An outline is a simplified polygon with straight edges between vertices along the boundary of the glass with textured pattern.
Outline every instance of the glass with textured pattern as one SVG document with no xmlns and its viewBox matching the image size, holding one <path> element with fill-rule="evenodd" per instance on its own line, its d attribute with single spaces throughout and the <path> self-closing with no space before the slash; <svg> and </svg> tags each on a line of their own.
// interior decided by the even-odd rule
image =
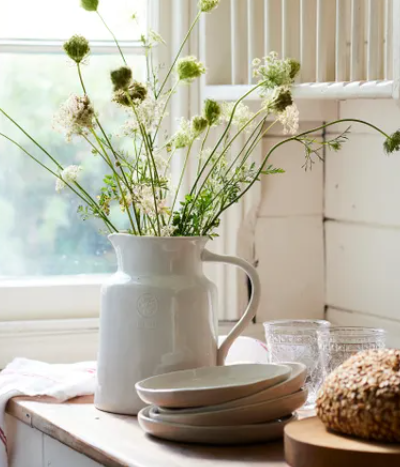
<svg viewBox="0 0 400 467">
<path fill-rule="evenodd" d="M 326 329 L 319 330 L 318 333 L 319 346 L 324 360 L 324 367 L 327 375 L 353 355 L 364 350 L 377 349 L 382 349 L 386 347 L 386 332 L 382 329 L 369 327 L 355 326 L 332 326 Z"/>
<path fill-rule="evenodd" d="M 322 383 L 325 372 L 323 366 L 324 359 L 322 358 L 318 342 L 318 330 L 328 329 L 330 325 L 329 321 L 317 320 L 279 320 L 264 323 L 266 338 L 270 361 L 271 363 L 292 362 L 299 362 L 306 365 L 308 372 L 306 380 L 306 385 L 308 392 L 308 398 L 304 408 L 311 409 L 315 406 L 316 395 L 319 388 Z"/>
</svg>

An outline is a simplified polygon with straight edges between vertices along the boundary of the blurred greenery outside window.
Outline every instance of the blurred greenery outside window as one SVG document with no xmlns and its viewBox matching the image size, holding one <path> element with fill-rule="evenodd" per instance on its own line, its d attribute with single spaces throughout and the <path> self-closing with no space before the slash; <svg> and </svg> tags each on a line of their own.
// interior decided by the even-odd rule
<svg viewBox="0 0 400 467">
<path fill-rule="evenodd" d="M 64 165 L 79 164 L 84 168 L 82 183 L 94 197 L 98 194 L 105 169 L 103 160 L 93 156 L 88 145 L 76 139 L 68 144 L 62 135 L 52 129 L 53 116 L 64 101 L 73 93 L 82 94 L 76 70 L 62 51 L 62 42 L 75 33 L 84 34 L 91 42 L 92 53 L 83 70 L 85 83 L 103 126 L 116 138 L 126 115 L 122 109 L 111 103 L 111 85 L 108 72 L 121 65 L 121 59 L 110 37 L 97 16 L 79 9 L 79 0 L 58 1 L 50 0 L 0 0 L 0 105 Z M 115 270 L 115 259 L 106 235 L 99 232 L 102 226 L 94 220 L 82 221 L 77 213 L 78 201 L 72 193 L 55 193 L 55 179 L 9 142 L 0 138 L 0 279 L 41 276 L 107 273 Z M 136 79 L 145 80 L 145 59 L 138 40 L 147 27 L 147 0 L 101 0 L 102 13 L 121 42 L 126 57 Z M 0 131 L 12 137 L 38 158 L 45 160 L 43 156 L 23 134 L 1 116 Z M 137 13 L 137 21 L 132 19 L 132 13 Z M 113 212 L 113 216 L 120 217 L 120 212 Z"/>
</svg>

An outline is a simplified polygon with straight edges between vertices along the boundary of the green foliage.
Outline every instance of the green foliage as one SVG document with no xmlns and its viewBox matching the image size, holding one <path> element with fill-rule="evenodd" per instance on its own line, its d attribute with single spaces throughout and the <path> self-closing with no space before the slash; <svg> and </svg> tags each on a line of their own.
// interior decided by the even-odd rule
<svg viewBox="0 0 400 467">
<path fill-rule="evenodd" d="M 398 130 L 395 132 L 389 137 L 384 141 L 384 149 L 387 154 L 390 154 L 396 151 L 400 151 L 400 130 Z"/>
</svg>

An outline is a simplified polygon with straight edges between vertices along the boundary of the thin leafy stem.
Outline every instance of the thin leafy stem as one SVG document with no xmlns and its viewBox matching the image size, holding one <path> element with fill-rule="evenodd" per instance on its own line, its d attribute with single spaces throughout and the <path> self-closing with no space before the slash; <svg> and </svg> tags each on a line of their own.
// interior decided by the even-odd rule
<svg viewBox="0 0 400 467">
<path fill-rule="evenodd" d="M 185 157 L 184 163 L 176 190 L 171 208 L 171 212 L 169 220 L 168 225 L 170 225 L 173 215 L 174 210 L 179 194 L 182 184 L 183 180 L 186 170 L 190 154 L 193 145 L 193 141 L 189 146 Z"/>
<path fill-rule="evenodd" d="M 390 138 L 391 137 L 382 130 L 376 126 L 368 122 L 358 119 L 353 119 L 350 118 L 346 119 L 340 119 L 330 122 L 324 124 L 312 129 L 297 135 L 291 137 L 279 142 L 274 145 L 264 158 L 254 178 L 242 192 L 232 201 L 221 209 L 219 211 L 210 222 L 203 232 L 203 235 L 207 235 L 208 230 L 213 226 L 215 222 L 221 215 L 225 211 L 232 205 L 237 202 L 251 189 L 254 184 L 258 179 L 268 160 L 272 153 L 281 146 L 286 143 L 290 141 L 294 141 L 300 137 L 305 136 L 324 129 L 339 123 L 351 122 L 363 124 L 375 130 L 386 138 Z"/>
<path fill-rule="evenodd" d="M 224 131 L 215 146 L 210 155 L 205 162 L 200 172 L 197 176 L 190 192 L 191 195 L 193 195 L 197 187 L 197 185 L 208 165 L 218 148 L 221 143 L 228 132 L 233 120 L 234 115 L 237 108 L 240 103 L 253 92 L 257 89 L 260 88 L 263 83 L 259 83 L 248 91 L 237 100 L 233 107 L 230 118 Z"/>
<path fill-rule="evenodd" d="M 129 220 L 134 234 L 138 234 L 137 233 L 134 222 L 130 212 L 128 202 L 127 204 L 125 193 L 122 187 L 119 175 L 114 177 L 117 183 L 125 209 L 128 215 Z M 100 139 L 93 129 L 91 131 L 102 151 L 109 164 L 112 168 L 114 175 L 116 171 L 111 160 L 108 155 Z M 127 190 L 129 189 L 129 185 L 125 185 Z M 136 216 L 136 211 L 134 208 L 134 210 Z"/>
<path fill-rule="evenodd" d="M 88 199 L 84 198 L 71 184 L 66 181 L 56 172 L 55 172 L 30 153 L 22 146 L 14 140 L 6 135 L 0 132 L 0 136 L 1 136 L 8 140 L 16 146 L 29 157 L 39 165 L 55 177 L 60 180 L 77 196 L 84 202 L 90 206 L 95 210 L 105 223 L 111 234 L 112 232 L 109 226 L 116 231 L 118 231 L 100 209 L 97 204 L 87 193 L 80 185 L 75 182 L 75 184 L 84 194 L 88 196 Z M 61 171 L 63 169 L 61 165 L 60 167 Z"/>
<path fill-rule="evenodd" d="M 190 205 L 188 213 L 186 214 L 186 209 L 187 205 L 186 204 L 182 216 L 183 224 L 186 224 L 185 215 L 189 219 L 198 198 L 202 190 L 210 176 L 213 172 L 224 155 L 232 144 L 252 121 L 258 117 L 265 109 L 261 109 L 239 129 L 237 133 L 227 142 L 220 154 L 216 159 L 208 172 L 203 179 L 195 195 L 194 189 L 205 169 L 212 160 L 212 157 L 215 153 L 217 148 L 228 132 L 229 128 L 232 123 L 235 111 L 240 102 L 248 96 L 252 92 L 260 86 L 260 84 L 258 84 L 240 98 L 235 104 L 232 110 L 231 115 L 226 128 L 210 155 L 205 162 L 194 183 L 191 190 L 190 195 L 194 195 L 193 201 Z"/>
<path fill-rule="evenodd" d="M 103 18 L 101 14 L 97 11 L 96 10 L 98 17 L 99 17 L 103 24 L 111 35 L 118 49 L 123 61 L 126 66 L 127 64 L 124 55 L 118 41 L 116 37 Z"/>
<path fill-rule="evenodd" d="M 134 104 L 131 99 L 127 92 L 126 95 L 132 108 L 138 123 L 139 127 L 145 147 L 145 152 L 148 160 L 149 166 L 149 172 L 151 181 L 153 197 L 155 213 L 157 224 L 157 228 L 154 232 L 160 236 L 161 236 L 161 229 L 159 217 L 158 212 L 157 199 L 155 187 L 155 183 L 151 166 L 153 165 L 156 177 L 158 181 L 158 175 L 156 165 L 151 150 L 148 146 L 148 143 L 146 135 L 146 131 L 142 124 Z"/>
<path fill-rule="evenodd" d="M 108 137 L 97 116 L 95 114 L 95 120 L 102 134 L 116 161 L 118 161 L 118 154 L 114 150 Z M 124 191 L 123 191 L 119 180 L 117 177 L 116 181 L 121 194 L 121 196 L 131 224 L 133 232 L 136 233 L 136 230 L 129 210 Z M 77 63 L 78 74 L 82 89 L 86 96 L 88 94 L 84 82 L 81 70 L 80 63 Z M 93 129 L 93 135 L 102 149 L 105 157 L 108 157 L 107 153 L 104 148 L 100 140 Z M 126 187 L 128 188 L 129 184 L 122 167 L 120 167 L 121 173 Z M 136 216 L 136 209 L 135 214 Z"/>
<path fill-rule="evenodd" d="M 249 142 L 254 138 L 254 140 L 246 152 L 240 164 L 237 168 L 240 169 L 245 163 L 252 153 L 254 149 L 262 139 L 265 135 L 272 127 L 277 121 L 277 119 L 263 131 L 263 126 L 268 115 L 259 122 L 245 143 L 242 149 L 232 162 L 222 177 L 226 177 L 232 169 L 233 167 L 244 151 Z M 221 189 L 212 199 L 206 206 L 206 208 L 212 205 L 216 200 L 222 196 L 226 188 L 225 187 L 234 182 L 235 176 L 236 178 L 236 173 L 234 173 L 231 178 L 227 181 Z M 223 202 L 220 203 L 223 204 Z"/>
<path fill-rule="evenodd" d="M 62 170 L 62 167 L 55 158 L 38 143 L 33 137 L 28 134 L 26 130 L 22 127 L 10 116 L 1 108 L 0 107 L 0 112 L 9 120 L 21 131 L 43 152 L 51 159 L 58 168 Z"/>
<path fill-rule="evenodd" d="M 201 156 L 204 150 L 205 145 L 210 133 L 211 127 L 211 125 L 208 125 L 204 136 L 201 143 L 199 155 L 198 165 L 196 173 L 199 174 L 201 166 Z"/>
<path fill-rule="evenodd" d="M 178 80 L 177 80 L 173 87 L 170 90 L 163 109 L 159 120 L 156 126 L 156 128 L 152 139 L 153 145 L 155 142 L 156 138 L 161 126 L 162 122 L 164 118 L 171 98 L 178 86 L 180 81 Z"/>
<path fill-rule="evenodd" d="M 201 15 L 201 11 L 199 11 L 196 16 L 191 25 L 187 33 L 184 38 L 182 43 L 164 79 L 157 94 L 157 97 L 160 96 L 178 60 L 182 52 L 184 47 L 190 36 L 192 31 L 199 20 Z"/>
</svg>

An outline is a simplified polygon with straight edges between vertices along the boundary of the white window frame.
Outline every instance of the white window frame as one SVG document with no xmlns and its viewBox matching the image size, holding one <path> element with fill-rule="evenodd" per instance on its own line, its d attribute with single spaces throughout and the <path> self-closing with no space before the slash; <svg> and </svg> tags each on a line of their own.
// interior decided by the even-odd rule
<svg viewBox="0 0 400 467">
<path fill-rule="evenodd" d="M 15 356 L 21 356 L 49 361 L 67 362 L 82 359 L 96 359 L 101 285 L 109 275 L 93 275 L 55 276 L 49 277 L 0 279 L 0 369 Z M 165 39 L 168 46 L 158 46 L 157 51 L 157 61 L 169 65 L 182 40 L 197 9 L 198 0 L 149 0 L 148 18 L 150 27 L 159 32 Z M 225 293 L 231 289 L 228 284 L 239 282 L 235 272 L 231 270 L 227 276 L 219 269 L 210 274 L 220 290 L 220 315 L 221 317 L 219 335 L 226 335 L 237 321 L 247 302 L 247 287 L 240 278 L 237 295 Z M 170 112 L 170 117 L 166 124 L 166 130 L 171 134 L 176 118 L 182 116 L 188 117 L 199 112 L 201 100 L 205 98 L 205 80 L 200 80 L 189 87 L 179 89 Z M 28 40 L 0 40 L 0 53 L 62 53 L 62 41 Z M 235 238 L 234 241 L 228 227 L 222 234 L 218 245 L 213 246 L 218 253 L 238 254 L 252 262 L 252 246 L 245 241 L 240 241 L 242 251 L 238 251 Z M 206 61 L 204 43 L 197 34 L 193 34 L 183 53 L 196 55 Z M 117 54 L 118 52 L 112 41 L 91 41 L 92 54 Z M 138 41 L 120 41 L 125 54 L 141 54 L 145 51 Z M 262 324 L 256 324 L 246 329 L 245 334 L 263 339 Z M 261 187 L 253 192 L 253 197 L 243 209 L 247 210 L 251 206 L 255 207 L 260 198 Z M 202 19 L 199 30 L 204 34 L 204 21 Z M 231 218 L 239 217 L 232 209 Z"/>
<path fill-rule="evenodd" d="M 99 301 L 101 284 L 106 280 L 109 274 L 99 274 L 87 275 L 29 277 L 23 278 L 0 278 L 0 322 L 63 319 L 78 319 L 99 317 Z M 1 39 L 0 44 L 0 53 L 65 54 L 62 47 L 64 40 L 35 40 Z M 110 40 L 90 41 L 92 55 L 99 55 L 104 54 L 117 55 L 120 54 L 111 37 Z M 144 55 L 145 49 L 140 41 L 119 41 L 126 55 Z M 148 21 L 150 28 L 159 21 L 156 15 L 158 9 L 155 4 L 154 0 L 149 0 Z"/>
</svg>

